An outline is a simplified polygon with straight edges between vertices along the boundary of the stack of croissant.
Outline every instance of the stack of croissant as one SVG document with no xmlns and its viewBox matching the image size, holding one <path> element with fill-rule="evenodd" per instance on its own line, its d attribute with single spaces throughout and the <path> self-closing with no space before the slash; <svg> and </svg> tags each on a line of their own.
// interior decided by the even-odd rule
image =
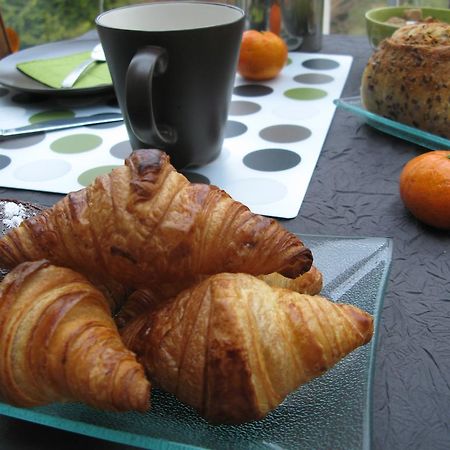
<svg viewBox="0 0 450 450">
<path fill-rule="evenodd" d="M 18 406 L 32 406 L 54 402 L 81 401 L 97 408 L 118 411 L 132 410 L 145 411 L 150 407 L 151 384 L 172 393 L 212 423 L 240 423 L 259 419 L 278 406 L 290 392 L 329 369 L 350 352 L 370 341 L 373 331 L 372 316 L 354 306 L 334 303 L 319 295 L 322 285 L 322 274 L 314 265 L 311 252 L 296 235 L 287 231 L 275 220 L 257 215 L 216 187 L 191 183 L 171 166 L 168 156 L 159 150 L 135 150 L 122 167 L 99 177 L 85 189 L 69 194 L 52 207 L 25 221 L 0 239 L 0 266 L 11 270 L 0 284 L 0 399 Z"/>
</svg>

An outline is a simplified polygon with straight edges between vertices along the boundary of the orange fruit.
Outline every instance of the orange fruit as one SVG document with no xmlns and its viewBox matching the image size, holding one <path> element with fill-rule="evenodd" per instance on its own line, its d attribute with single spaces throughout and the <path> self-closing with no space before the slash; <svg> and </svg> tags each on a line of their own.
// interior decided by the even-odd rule
<svg viewBox="0 0 450 450">
<path fill-rule="evenodd" d="M 278 75 L 286 63 L 288 52 L 287 46 L 284 40 L 275 33 L 267 31 L 246 30 L 243 34 L 240 51 L 237 72 L 243 77 L 250 80 L 266 80 L 274 78 Z"/>
<path fill-rule="evenodd" d="M 10 49 L 13 53 L 18 51 L 20 46 L 20 40 L 17 32 L 13 29 L 7 26 L 5 30 L 8 41 Z"/>
<path fill-rule="evenodd" d="M 450 229 L 450 150 L 437 150 L 428 152 L 414 158 L 405 165 L 400 176 L 400 196 L 405 205 L 414 216 L 423 222 L 434 227 L 444 229 Z"/>
</svg>

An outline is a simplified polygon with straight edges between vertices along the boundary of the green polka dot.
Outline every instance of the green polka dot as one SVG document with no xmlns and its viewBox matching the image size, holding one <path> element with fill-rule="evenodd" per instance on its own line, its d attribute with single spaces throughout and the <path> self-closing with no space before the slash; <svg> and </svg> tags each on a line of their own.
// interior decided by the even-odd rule
<svg viewBox="0 0 450 450">
<path fill-rule="evenodd" d="M 81 185 L 86 186 L 90 185 L 95 179 L 97 176 L 105 174 L 110 172 L 114 169 L 121 166 L 115 165 L 110 165 L 106 166 L 101 166 L 90 169 L 84 172 L 78 177 L 78 181 Z"/>
<path fill-rule="evenodd" d="M 292 64 L 292 59 L 289 57 L 288 57 L 286 62 L 286 66 Z"/>
<path fill-rule="evenodd" d="M 102 138 L 96 135 L 90 134 L 75 134 L 73 135 L 65 136 L 51 143 L 50 147 L 54 152 L 62 154 L 68 154 L 81 153 L 85 152 L 90 151 L 101 145 L 102 141 Z"/>
<path fill-rule="evenodd" d="M 31 124 L 36 123 L 44 122 L 50 120 L 71 118 L 75 116 L 74 112 L 69 110 L 64 110 L 53 110 L 43 111 L 30 116 L 28 120 Z"/>
<path fill-rule="evenodd" d="M 296 100 L 315 100 L 323 98 L 327 96 L 327 92 L 323 90 L 314 88 L 294 88 L 288 90 L 284 92 L 284 95 L 289 98 Z"/>
</svg>

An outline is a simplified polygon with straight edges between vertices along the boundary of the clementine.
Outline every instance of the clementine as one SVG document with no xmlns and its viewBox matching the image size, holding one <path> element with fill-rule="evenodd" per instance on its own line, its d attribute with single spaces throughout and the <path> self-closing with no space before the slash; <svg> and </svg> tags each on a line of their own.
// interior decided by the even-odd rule
<svg viewBox="0 0 450 450">
<path fill-rule="evenodd" d="M 237 70 L 240 75 L 245 78 L 251 80 L 266 80 L 274 78 L 278 75 L 286 63 L 288 52 L 287 46 L 284 40 L 275 33 L 268 31 L 247 30 L 243 34 Z"/>
<path fill-rule="evenodd" d="M 405 205 L 415 217 L 427 224 L 437 228 L 446 229 L 450 229 L 450 150 L 437 150 L 428 152 L 414 158 L 405 165 L 400 176 L 400 195 Z"/>
</svg>

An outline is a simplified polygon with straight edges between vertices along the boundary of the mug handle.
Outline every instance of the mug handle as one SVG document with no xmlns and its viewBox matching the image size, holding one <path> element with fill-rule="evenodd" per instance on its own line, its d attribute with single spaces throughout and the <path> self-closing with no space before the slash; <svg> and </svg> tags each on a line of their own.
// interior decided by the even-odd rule
<svg viewBox="0 0 450 450">
<path fill-rule="evenodd" d="M 137 138 L 141 141 L 147 144 L 163 147 L 175 143 L 177 139 L 177 135 L 175 129 L 166 125 L 157 125 L 155 120 L 152 96 L 152 85 L 153 77 L 161 75 L 166 71 L 168 62 L 168 56 L 166 50 L 160 47 L 152 46 L 147 46 L 139 50 L 132 59 L 127 70 L 125 85 L 126 103 L 126 109 L 128 114 L 130 127 Z"/>
</svg>

